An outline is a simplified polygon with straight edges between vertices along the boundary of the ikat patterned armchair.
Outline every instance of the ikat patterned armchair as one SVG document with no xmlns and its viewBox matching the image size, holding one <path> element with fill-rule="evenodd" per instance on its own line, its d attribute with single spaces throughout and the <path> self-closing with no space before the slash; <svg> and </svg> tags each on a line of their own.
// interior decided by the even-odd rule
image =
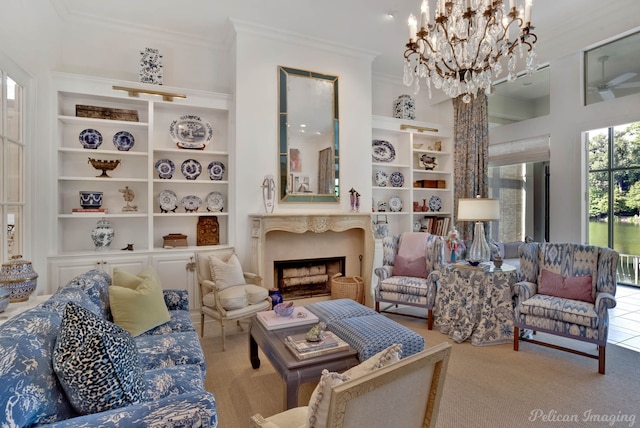
<svg viewBox="0 0 640 428">
<path fill-rule="evenodd" d="M 400 305 L 406 305 L 427 309 L 428 330 L 433 328 L 433 311 L 437 286 L 440 276 L 439 267 L 444 263 L 444 239 L 439 236 L 421 232 L 410 232 L 399 235 L 393 235 L 383 238 L 383 266 L 377 267 L 374 271 L 378 279 L 374 297 L 376 311 L 408 315 L 403 313 L 390 311 L 391 308 Z M 391 303 L 385 309 L 380 309 L 380 302 Z"/>
<path fill-rule="evenodd" d="M 607 310 L 616 306 L 616 272 L 619 254 L 610 248 L 570 243 L 526 243 L 519 247 L 520 265 L 520 281 L 513 286 L 516 299 L 514 326 L 514 350 L 518 351 L 519 341 L 525 341 L 570 352 L 599 360 L 599 373 L 605 374 L 605 356 L 609 323 Z M 526 334 L 520 334 L 523 329 L 538 331 L 596 344 L 598 348 L 598 355 L 575 350 L 535 340 Z"/>
</svg>

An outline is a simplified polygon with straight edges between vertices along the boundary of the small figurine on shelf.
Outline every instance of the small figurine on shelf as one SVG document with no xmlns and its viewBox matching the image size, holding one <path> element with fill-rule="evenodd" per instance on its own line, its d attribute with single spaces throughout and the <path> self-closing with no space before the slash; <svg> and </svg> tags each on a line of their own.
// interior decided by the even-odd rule
<svg viewBox="0 0 640 428">
<path fill-rule="evenodd" d="M 459 238 L 459 233 L 454 227 L 449 233 L 446 238 L 446 244 L 448 249 L 450 250 L 451 254 L 450 262 L 454 264 L 457 260 L 457 257 L 466 249 L 465 245 L 462 239 Z"/>
<path fill-rule="evenodd" d="M 132 202 L 135 197 L 135 194 L 133 190 L 132 190 L 127 186 L 126 185 L 124 189 L 119 189 L 119 192 L 123 193 L 123 197 L 127 205 L 122 208 L 122 212 L 137 212 L 138 209 L 137 205 L 131 205 L 130 202 Z"/>
<path fill-rule="evenodd" d="M 352 187 L 349 191 L 350 195 L 350 211 L 355 212 L 359 212 L 360 202 L 360 194 L 353 188 Z"/>
</svg>

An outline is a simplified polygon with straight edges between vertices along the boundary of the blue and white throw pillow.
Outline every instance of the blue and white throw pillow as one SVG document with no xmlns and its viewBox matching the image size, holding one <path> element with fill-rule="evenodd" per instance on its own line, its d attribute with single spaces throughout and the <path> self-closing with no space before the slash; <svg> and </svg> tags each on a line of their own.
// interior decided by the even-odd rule
<svg viewBox="0 0 640 428">
<path fill-rule="evenodd" d="M 144 373 L 139 363 L 135 342 L 129 333 L 123 329 L 73 302 L 69 302 L 65 308 L 59 335 L 55 345 L 53 357 L 53 367 L 70 402 L 76 411 L 82 414 L 91 414 L 142 402 L 145 397 Z"/>
</svg>

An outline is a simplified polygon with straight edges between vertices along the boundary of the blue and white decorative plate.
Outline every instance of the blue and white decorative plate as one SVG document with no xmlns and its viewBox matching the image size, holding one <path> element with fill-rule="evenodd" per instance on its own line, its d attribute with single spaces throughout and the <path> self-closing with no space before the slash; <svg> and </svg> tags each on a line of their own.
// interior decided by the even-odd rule
<svg viewBox="0 0 640 428">
<path fill-rule="evenodd" d="M 120 151 L 128 151 L 134 146 L 135 140 L 132 134 L 126 131 L 120 131 L 113 135 L 113 142 L 116 148 Z"/>
<path fill-rule="evenodd" d="M 181 171 L 184 176 L 187 180 L 194 180 L 201 174 L 202 170 L 202 166 L 197 160 L 193 159 L 186 159 L 181 165 Z"/>
<path fill-rule="evenodd" d="M 389 199 L 389 207 L 392 212 L 399 212 L 403 209 L 403 204 L 401 198 L 397 196 L 394 196 Z"/>
<path fill-rule="evenodd" d="M 177 195 L 173 191 L 169 190 L 164 190 L 159 192 L 157 199 L 161 210 L 164 213 L 171 211 L 175 212 L 175 210 L 177 207 L 176 203 L 177 199 Z"/>
<path fill-rule="evenodd" d="M 103 138 L 100 132 L 94 129 L 84 129 L 79 135 L 79 140 L 82 145 L 85 149 L 96 149 L 102 144 Z"/>
<path fill-rule="evenodd" d="M 160 179 L 171 179 L 173 174 L 175 171 L 175 166 L 173 162 L 169 159 L 164 158 L 158 160 L 155 164 L 155 169 L 158 173 Z"/>
<path fill-rule="evenodd" d="M 210 193 L 205 197 L 205 201 L 207 208 L 207 210 L 213 212 L 222 212 L 224 207 L 224 196 L 219 192 L 215 191 Z"/>
<path fill-rule="evenodd" d="M 222 180 L 225 170 L 225 166 L 222 162 L 216 161 L 212 161 L 208 166 L 207 171 L 209 176 L 211 180 Z"/>
<path fill-rule="evenodd" d="M 386 187 L 388 183 L 389 179 L 389 178 L 385 171 L 380 170 L 375 173 L 375 181 L 378 187 Z"/>
<path fill-rule="evenodd" d="M 441 198 L 438 196 L 434 195 L 430 197 L 429 202 L 429 207 L 431 211 L 440 211 L 442 204 Z"/>
<path fill-rule="evenodd" d="M 193 212 L 198 210 L 198 209 L 202 204 L 202 199 L 197 196 L 193 195 L 189 195 L 184 197 L 181 199 L 181 205 L 185 208 L 186 212 Z"/>
<path fill-rule="evenodd" d="M 390 181 L 392 186 L 395 187 L 402 187 L 404 183 L 404 178 L 401 172 L 392 172 L 390 176 Z"/>
<path fill-rule="evenodd" d="M 213 128 L 211 124 L 202 120 L 199 116 L 193 115 L 185 115 L 174 121 L 170 124 L 169 132 L 172 138 L 179 148 L 188 149 L 196 149 L 203 150 L 212 139 L 213 135 Z"/>
<path fill-rule="evenodd" d="M 395 150 L 393 146 L 390 142 L 383 140 L 372 140 L 372 156 L 374 161 L 383 162 L 392 162 L 395 158 Z"/>
</svg>

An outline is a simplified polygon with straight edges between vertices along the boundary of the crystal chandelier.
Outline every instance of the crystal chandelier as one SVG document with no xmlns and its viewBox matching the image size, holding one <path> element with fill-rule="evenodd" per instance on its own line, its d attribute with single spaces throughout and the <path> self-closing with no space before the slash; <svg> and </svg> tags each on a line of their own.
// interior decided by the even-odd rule
<svg viewBox="0 0 640 428">
<path fill-rule="evenodd" d="M 516 66 L 519 60 L 526 56 L 526 71 L 528 76 L 538 69 L 534 45 L 538 37 L 530 31 L 534 29 L 530 23 L 532 0 L 525 0 L 524 8 L 518 8 L 515 0 L 509 0 L 508 10 L 503 0 L 436 0 L 437 7 L 432 17 L 430 13 L 428 0 L 422 0 L 419 29 L 415 15 L 411 14 L 409 18 L 409 27 L 410 39 L 406 46 L 403 82 L 408 86 L 413 86 L 415 95 L 419 92 L 421 78 L 425 81 L 431 98 L 431 84 L 437 89 L 441 89 L 453 99 L 463 94 L 463 101 L 468 104 L 479 88 L 489 93 L 492 82 L 492 74 L 497 78 L 502 72 L 501 58 L 507 58 L 508 81 L 516 80 Z"/>
</svg>

